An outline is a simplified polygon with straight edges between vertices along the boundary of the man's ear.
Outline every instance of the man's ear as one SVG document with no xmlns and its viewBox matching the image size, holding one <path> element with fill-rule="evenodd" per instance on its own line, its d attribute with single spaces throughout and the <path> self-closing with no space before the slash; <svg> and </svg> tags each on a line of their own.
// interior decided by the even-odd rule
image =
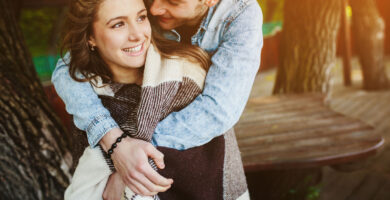
<svg viewBox="0 0 390 200">
<path fill-rule="evenodd" d="M 218 0 L 206 0 L 205 3 L 206 6 L 210 8 L 211 7 L 212 7 L 218 3 L 220 1 Z"/>
</svg>

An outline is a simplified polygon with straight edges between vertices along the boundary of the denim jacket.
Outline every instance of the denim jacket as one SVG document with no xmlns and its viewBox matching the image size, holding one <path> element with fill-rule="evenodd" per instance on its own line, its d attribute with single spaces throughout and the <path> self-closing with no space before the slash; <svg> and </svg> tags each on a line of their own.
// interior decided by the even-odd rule
<svg viewBox="0 0 390 200">
<path fill-rule="evenodd" d="M 260 62 L 261 49 L 263 45 L 262 28 L 262 11 L 255 0 L 221 0 L 218 4 L 209 9 L 197 32 L 191 39 L 193 45 L 197 45 L 208 52 L 211 56 L 212 64 L 207 75 L 203 92 L 191 104 L 179 111 L 172 113 L 159 123 L 152 138 L 152 143 L 157 146 L 162 146 L 182 150 L 201 145 L 224 133 L 236 123 L 242 113 L 250 93 Z M 119 126 L 110 116 L 108 110 L 103 107 L 100 100 L 94 92 L 90 84 L 77 82 L 70 77 L 66 60 L 70 59 L 68 54 L 64 57 L 65 63 L 61 58 L 58 62 L 52 77 L 52 81 L 58 94 L 66 104 L 66 110 L 74 116 L 74 122 L 77 127 L 87 132 L 88 140 L 91 146 L 95 146 L 109 129 Z M 180 36 L 174 30 L 165 36 L 171 39 L 180 40 Z"/>
</svg>

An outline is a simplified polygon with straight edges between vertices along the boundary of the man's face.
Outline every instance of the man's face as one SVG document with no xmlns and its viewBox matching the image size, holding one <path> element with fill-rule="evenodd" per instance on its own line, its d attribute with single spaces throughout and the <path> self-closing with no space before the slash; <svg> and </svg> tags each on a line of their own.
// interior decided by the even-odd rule
<svg viewBox="0 0 390 200">
<path fill-rule="evenodd" d="M 207 7 L 204 0 L 154 0 L 150 9 L 151 14 L 157 17 L 158 22 L 161 27 L 166 30 L 170 30 L 179 27 L 183 25 L 192 26 L 197 24 L 207 9 Z"/>
</svg>

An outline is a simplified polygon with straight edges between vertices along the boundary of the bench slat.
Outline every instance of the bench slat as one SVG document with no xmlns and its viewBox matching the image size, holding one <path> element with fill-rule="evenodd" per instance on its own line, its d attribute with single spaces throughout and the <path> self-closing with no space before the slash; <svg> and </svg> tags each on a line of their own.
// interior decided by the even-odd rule
<svg viewBox="0 0 390 200">
<path fill-rule="evenodd" d="M 274 96 L 263 98 L 258 98 L 250 99 L 244 113 L 235 128 L 239 147 L 241 151 L 244 164 L 246 170 L 273 169 L 311 167 L 350 161 L 350 160 L 362 158 L 376 152 L 383 144 L 384 141 L 380 135 L 376 133 L 373 127 L 359 120 L 347 117 L 339 113 L 335 112 L 325 105 L 323 96 L 318 94 L 306 94 L 302 95 L 292 95 Z"/>
</svg>

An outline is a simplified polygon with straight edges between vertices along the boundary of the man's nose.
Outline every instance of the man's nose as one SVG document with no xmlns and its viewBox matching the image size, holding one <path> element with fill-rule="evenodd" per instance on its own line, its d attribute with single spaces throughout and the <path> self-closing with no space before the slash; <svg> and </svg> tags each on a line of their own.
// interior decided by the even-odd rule
<svg viewBox="0 0 390 200">
<path fill-rule="evenodd" d="M 162 15 L 164 14 L 166 10 L 165 11 L 164 2 L 163 4 L 162 0 L 153 0 L 153 2 L 150 8 L 150 13 L 155 16 Z"/>
</svg>

